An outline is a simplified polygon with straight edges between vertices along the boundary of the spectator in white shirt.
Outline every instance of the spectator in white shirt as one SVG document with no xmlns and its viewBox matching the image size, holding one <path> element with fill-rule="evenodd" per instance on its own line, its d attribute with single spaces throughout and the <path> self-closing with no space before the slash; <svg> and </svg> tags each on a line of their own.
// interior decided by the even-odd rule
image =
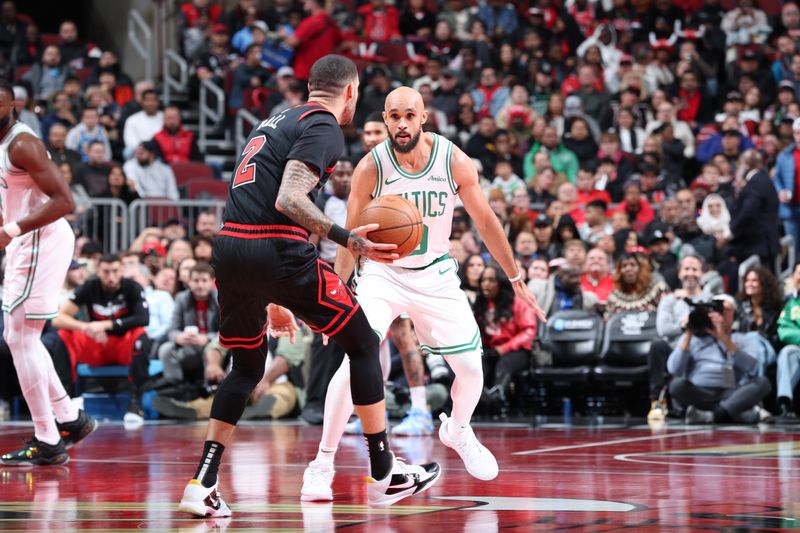
<svg viewBox="0 0 800 533">
<path fill-rule="evenodd" d="M 151 89 L 143 92 L 142 97 L 142 111 L 135 113 L 128 118 L 125 123 L 123 136 L 125 147 L 123 154 L 124 159 L 129 160 L 133 155 L 135 150 L 142 142 L 149 141 L 163 128 L 163 112 L 159 110 L 159 97 L 157 92 Z"/>
<path fill-rule="evenodd" d="M 138 194 L 143 198 L 167 198 L 178 201 L 179 197 L 175 176 L 171 167 L 157 158 L 158 146 L 154 141 L 147 141 L 142 143 L 135 149 L 134 156 L 124 164 L 123 169 L 126 176 L 134 180 Z"/>
</svg>

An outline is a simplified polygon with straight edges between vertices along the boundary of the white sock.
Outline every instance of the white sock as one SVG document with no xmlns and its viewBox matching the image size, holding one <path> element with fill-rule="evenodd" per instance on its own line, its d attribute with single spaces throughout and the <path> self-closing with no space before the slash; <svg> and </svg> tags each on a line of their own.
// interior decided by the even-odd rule
<svg viewBox="0 0 800 533">
<path fill-rule="evenodd" d="M 454 424 L 463 430 L 468 426 L 475 409 L 479 401 L 483 387 L 483 371 L 480 350 L 470 352 L 445 356 L 447 362 L 455 374 L 455 378 L 451 390 L 453 405 L 451 416 L 453 420 L 452 429 Z"/>
<path fill-rule="evenodd" d="M 334 463 L 334 459 L 336 448 L 331 449 L 320 446 L 315 461 L 321 463 L 328 465 L 332 467 Z"/>
<path fill-rule="evenodd" d="M 411 408 L 427 412 L 428 408 L 426 400 L 426 389 L 424 385 L 420 386 L 412 387 L 409 389 L 411 398 Z"/>
<path fill-rule="evenodd" d="M 78 407 L 74 404 L 68 394 L 64 393 L 64 395 L 55 400 L 50 399 L 52 408 L 55 413 L 56 420 L 62 423 L 67 422 L 72 422 L 78 419 L 79 413 Z M 50 389 L 52 399 L 52 385 Z M 61 385 L 60 380 L 58 385 Z"/>
<path fill-rule="evenodd" d="M 31 413 L 37 439 L 48 444 L 57 444 L 60 438 L 50 404 L 48 363 L 52 368 L 52 359 L 40 339 L 43 321 L 25 320 L 23 308 L 19 307 L 13 314 L 4 313 L 4 337 L 10 349 L 22 392 Z"/>
</svg>

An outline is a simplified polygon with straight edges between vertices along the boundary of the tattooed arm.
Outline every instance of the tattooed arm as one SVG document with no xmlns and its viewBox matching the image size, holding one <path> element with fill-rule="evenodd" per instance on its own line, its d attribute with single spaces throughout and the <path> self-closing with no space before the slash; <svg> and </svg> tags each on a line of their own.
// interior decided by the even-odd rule
<svg viewBox="0 0 800 533">
<path fill-rule="evenodd" d="M 275 206 L 277 210 L 311 232 L 326 236 L 341 245 L 343 239 L 337 239 L 332 233 L 347 231 L 339 227 L 316 206 L 307 195 L 314 188 L 319 181 L 319 172 L 303 162 L 296 160 L 290 160 L 286 165 Z M 377 261 L 386 262 L 391 262 L 398 258 L 397 254 L 389 252 L 397 247 L 394 245 L 373 243 L 366 238 L 367 233 L 377 228 L 376 224 L 356 228 L 349 232 L 346 241 L 346 247 L 356 254 L 363 255 Z"/>
</svg>

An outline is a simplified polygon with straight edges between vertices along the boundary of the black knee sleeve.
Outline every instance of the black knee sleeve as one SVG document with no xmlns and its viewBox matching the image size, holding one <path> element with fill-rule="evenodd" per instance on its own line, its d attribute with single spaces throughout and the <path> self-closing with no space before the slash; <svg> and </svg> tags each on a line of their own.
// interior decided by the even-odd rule
<svg viewBox="0 0 800 533">
<path fill-rule="evenodd" d="M 139 390 L 147 381 L 149 377 L 149 356 L 152 345 L 151 339 L 145 334 L 141 334 L 135 341 L 129 371 L 129 378 L 133 384 L 135 389 Z"/>
<path fill-rule="evenodd" d="M 359 309 L 346 325 L 332 338 L 348 355 L 350 359 L 351 392 L 354 405 L 371 405 L 384 399 L 383 375 L 379 357 L 380 340 L 371 327 L 363 311 Z"/>
<path fill-rule="evenodd" d="M 251 349 L 233 348 L 233 363 L 231 372 L 227 375 L 218 388 L 212 405 L 210 417 L 235 426 L 241 417 L 249 397 L 256 386 L 264 376 L 267 353 L 267 346 L 265 342 L 259 348 Z"/>
</svg>

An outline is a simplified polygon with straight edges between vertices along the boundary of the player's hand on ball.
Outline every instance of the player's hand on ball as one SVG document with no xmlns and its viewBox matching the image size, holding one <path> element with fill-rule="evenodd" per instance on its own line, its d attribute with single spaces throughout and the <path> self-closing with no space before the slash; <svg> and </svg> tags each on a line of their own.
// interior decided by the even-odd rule
<svg viewBox="0 0 800 533">
<path fill-rule="evenodd" d="M 384 243 L 376 243 L 368 240 L 367 235 L 369 232 L 378 229 L 379 224 L 368 224 L 351 230 L 351 236 L 348 242 L 348 248 L 356 254 L 364 256 L 371 260 L 386 263 L 390 263 L 400 258 L 397 253 L 392 253 L 398 246 L 394 244 Z"/>
<path fill-rule="evenodd" d="M 268 329 L 268 334 L 274 338 L 284 337 L 288 336 L 291 344 L 295 343 L 295 334 L 299 329 L 293 314 L 287 309 L 281 306 L 274 304 L 269 304 L 267 308 L 268 320 L 269 324 Z"/>
<path fill-rule="evenodd" d="M 537 299 L 522 279 L 512 282 L 516 297 L 520 298 L 533 307 L 538 318 L 543 322 L 547 322 L 545 314 L 538 304 Z"/>
</svg>

